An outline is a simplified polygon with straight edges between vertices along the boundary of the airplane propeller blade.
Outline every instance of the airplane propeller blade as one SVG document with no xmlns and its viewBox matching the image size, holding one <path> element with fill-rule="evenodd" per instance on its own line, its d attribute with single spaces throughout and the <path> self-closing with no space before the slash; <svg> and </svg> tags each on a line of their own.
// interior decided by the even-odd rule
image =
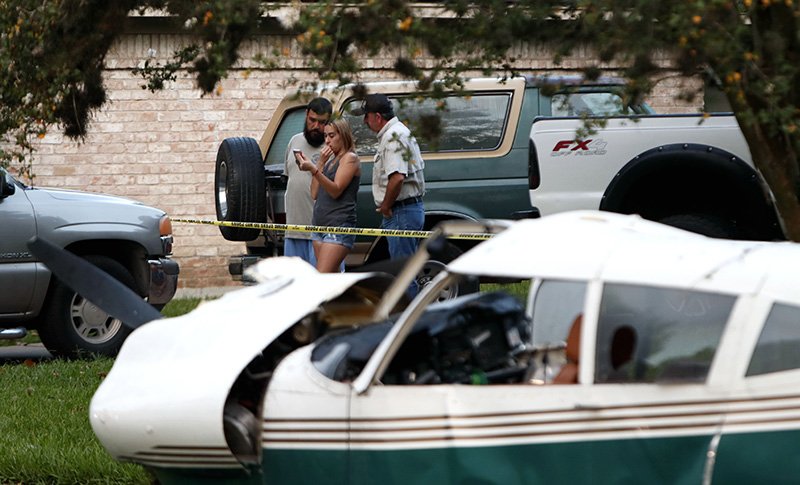
<svg viewBox="0 0 800 485">
<path fill-rule="evenodd" d="M 146 302 L 132 290 L 105 272 L 83 259 L 39 237 L 33 237 L 27 244 L 30 251 L 49 268 L 58 279 L 110 315 L 120 320 L 129 328 L 134 329 L 143 324 L 162 317 L 159 311 Z"/>
</svg>

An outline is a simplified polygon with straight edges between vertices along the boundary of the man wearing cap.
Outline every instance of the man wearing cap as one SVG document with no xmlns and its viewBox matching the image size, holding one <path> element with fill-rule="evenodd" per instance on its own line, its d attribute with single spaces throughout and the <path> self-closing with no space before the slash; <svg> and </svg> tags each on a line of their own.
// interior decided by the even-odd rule
<svg viewBox="0 0 800 485">
<path fill-rule="evenodd" d="M 313 208 L 314 203 L 310 193 L 311 179 L 310 172 L 301 171 L 293 153 L 295 149 L 302 151 L 307 157 L 315 163 L 320 157 L 321 150 L 324 145 L 324 126 L 330 119 L 332 112 L 332 104 L 327 98 L 319 97 L 310 101 L 306 109 L 303 133 L 295 134 L 290 140 L 286 151 L 284 171 L 288 178 L 285 196 L 286 218 L 286 223 L 292 225 L 311 225 Z M 299 257 L 316 267 L 316 260 L 313 250 L 310 233 L 287 231 L 284 243 L 284 255 Z"/>
<path fill-rule="evenodd" d="M 407 127 L 395 116 L 392 103 L 386 95 L 379 93 L 367 95 L 361 107 L 352 111 L 357 116 L 364 115 L 364 123 L 378 136 L 379 144 L 374 159 L 372 182 L 372 189 L 377 209 L 383 216 L 381 229 L 408 230 L 422 230 L 424 222 L 424 208 L 422 198 L 425 192 L 423 171 L 424 163 L 419 146 Z M 388 237 L 390 258 L 394 259 L 408 257 L 415 253 L 418 245 L 417 238 L 399 237 Z M 409 293 L 413 296 L 416 292 L 416 285 L 412 284 Z"/>
</svg>

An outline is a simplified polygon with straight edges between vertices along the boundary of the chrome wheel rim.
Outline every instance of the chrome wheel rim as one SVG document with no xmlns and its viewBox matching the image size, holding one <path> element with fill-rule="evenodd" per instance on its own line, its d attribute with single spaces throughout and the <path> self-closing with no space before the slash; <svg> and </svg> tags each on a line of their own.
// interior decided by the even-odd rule
<svg viewBox="0 0 800 485">
<path fill-rule="evenodd" d="M 107 342 L 114 338 L 120 331 L 122 324 L 120 320 L 113 317 L 80 295 L 75 294 L 70 305 L 71 319 L 74 330 L 79 337 L 87 343 L 96 344 L 102 344 Z"/>
<path fill-rule="evenodd" d="M 220 215 L 223 220 L 227 218 L 228 207 L 227 198 L 227 185 L 228 173 L 227 164 L 224 160 L 220 162 L 218 169 L 216 189 L 218 204 Z"/>
<path fill-rule="evenodd" d="M 441 272 L 445 270 L 446 265 L 438 261 L 428 261 L 423 267 L 417 275 L 416 280 L 418 286 L 418 290 L 421 291 L 425 286 L 429 285 L 434 278 Z M 438 302 L 452 299 L 458 296 L 459 292 L 458 283 L 451 283 L 441 288 L 434 301 Z"/>
</svg>

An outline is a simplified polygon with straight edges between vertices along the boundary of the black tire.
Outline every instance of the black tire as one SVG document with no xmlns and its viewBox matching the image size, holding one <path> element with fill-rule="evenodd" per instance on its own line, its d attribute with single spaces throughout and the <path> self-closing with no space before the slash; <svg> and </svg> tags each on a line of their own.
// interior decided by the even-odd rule
<svg viewBox="0 0 800 485">
<path fill-rule="evenodd" d="M 95 354 L 115 357 L 131 330 L 120 321 L 104 312 L 53 276 L 50 293 L 47 300 L 47 306 L 43 312 L 44 318 L 37 331 L 43 344 L 56 357 L 73 358 Z M 102 256 L 86 256 L 85 259 L 135 291 L 135 280 L 129 271 L 120 263 L 108 257 Z"/>
<path fill-rule="evenodd" d="M 708 214 L 679 214 L 662 218 L 659 222 L 668 225 L 714 238 L 727 239 L 736 239 L 738 236 L 738 232 L 734 223 L 722 217 Z"/>
<path fill-rule="evenodd" d="M 258 144 L 253 138 L 237 137 L 223 140 L 217 152 L 215 175 L 215 200 L 217 220 L 231 222 L 249 222 L 262 223 L 266 221 L 266 201 L 264 164 Z M 262 231 L 255 229 L 219 226 L 224 239 L 232 241 L 250 241 L 256 239 Z"/>
<path fill-rule="evenodd" d="M 420 291 L 431 282 L 436 275 L 445 269 L 446 265 L 464 253 L 454 244 L 447 242 L 441 253 L 430 259 L 423 267 L 417 275 L 416 279 L 418 287 Z M 435 301 L 443 301 L 479 291 L 479 283 L 477 279 L 468 278 L 470 279 L 464 279 L 452 285 L 444 287 L 440 292 Z"/>
</svg>

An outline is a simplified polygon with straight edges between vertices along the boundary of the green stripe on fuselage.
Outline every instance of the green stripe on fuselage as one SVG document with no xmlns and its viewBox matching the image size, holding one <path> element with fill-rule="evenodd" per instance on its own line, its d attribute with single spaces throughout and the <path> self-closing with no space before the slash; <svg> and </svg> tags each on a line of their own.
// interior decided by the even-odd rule
<svg viewBox="0 0 800 485">
<path fill-rule="evenodd" d="M 342 469 L 342 456 L 338 454 L 290 450 L 264 450 L 265 483 L 306 484 L 332 483 L 371 484 L 423 484 L 486 483 L 509 485 L 515 484 L 596 483 L 644 483 L 697 484 L 701 482 L 706 453 L 710 437 L 694 436 L 690 437 L 639 440 L 591 441 L 529 445 L 412 450 L 373 451 L 355 450 L 350 453 L 347 471 L 342 475 L 336 473 Z"/>
<path fill-rule="evenodd" d="M 640 484 L 644 483 L 701 484 L 711 435 L 683 437 L 589 441 L 489 447 L 467 447 L 419 450 L 354 450 L 349 453 L 342 451 L 272 449 L 263 449 L 263 474 L 215 476 L 188 476 L 176 469 L 155 471 L 162 484 L 234 485 L 275 484 L 313 484 L 346 483 L 355 485 L 370 484 L 503 484 Z M 754 483 L 767 480 L 771 483 L 800 483 L 800 460 L 797 455 L 800 431 L 727 434 L 719 444 L 712 483 Z"/>
</svg>

